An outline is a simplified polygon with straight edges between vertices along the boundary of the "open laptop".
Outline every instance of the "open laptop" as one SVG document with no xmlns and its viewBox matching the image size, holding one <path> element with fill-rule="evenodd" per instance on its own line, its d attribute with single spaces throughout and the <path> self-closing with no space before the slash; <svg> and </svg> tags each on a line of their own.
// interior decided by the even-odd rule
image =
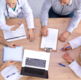
<svg viewBox="0 0 81 80">
<path fill-rule="evenodd" d="M 22 64 L 21 75 L 31 76 L 35 77 L 46 78 L 48 79 L 48 71 L 49 65 L 50 53 L 42 52 L 34 51 L 30 50 L 26 50 L 25 48 L 24 53 L 23 60 Z"/>
</svg>

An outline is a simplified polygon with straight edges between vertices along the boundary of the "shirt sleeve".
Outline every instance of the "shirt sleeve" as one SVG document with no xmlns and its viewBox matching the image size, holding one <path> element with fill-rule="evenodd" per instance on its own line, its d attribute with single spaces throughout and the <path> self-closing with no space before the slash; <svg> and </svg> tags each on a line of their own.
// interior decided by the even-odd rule
<svg viewBox="0 0 81 80">
<path fill-rule="evenodd" d="M 81 78 L 81 66 L 75 61 L 73 61 L 69 66 L 69 67 L 77 76 Z"/>
<path fill-rule="evenodd" d="M 28 0 L 24 0 L 23 11 L 24 9 L 25 14 L 28 27 L 28 29 L 33 28 L 34 28 L 34 20 L 32 11 L 27 1 Z"/>
<path fill-rule="evenodd" d="M 10 31 L 11 27 L 10 27 L 7 25 L 6 24 L 4 12 L 0 7 L 0 28 L 1 30 Z"/>
<path fill-rule="evenodd" d="M 81 36 L 78 37 L 70 41 L 69 42 L 70 46 L 71 44 L 72 49 L 74 49 L 80 46 L 81 46 Z"/>
<path fill-rule="evenodd" d="M 48 14 L 49 10 L 51 7 L 51 0 L 45 0 L 45 1 L 42 7 L 41 14 L 41 18 L 42 26 L 47 26 L 48 24 L 48 16 L 49 18 Z"/>
<path fill-rule="evenodd" d="M 68 30 L 71 34 L 72 32 L 78 25 L 81 19 L 81 1 L 79 5 L 77 8 L 74 12 L 74 15 L 70 22 L 69 27 L 68 25 L 67 32 Z"/>
</svg>

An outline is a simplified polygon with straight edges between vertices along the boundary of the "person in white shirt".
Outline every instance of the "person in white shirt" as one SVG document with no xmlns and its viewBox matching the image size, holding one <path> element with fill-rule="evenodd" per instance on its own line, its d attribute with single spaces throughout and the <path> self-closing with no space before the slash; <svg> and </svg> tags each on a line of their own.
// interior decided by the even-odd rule
<svg viewBox="0 0 81 80">
<path fill-rule="evenodd" d="M 5 17 L 6 18 L 26 18 L 26 20 L 28 28 L 28 37 L 27 38 L 31 40 L 29 41 L 33 41 L 35 39 L 33 30 L 34 28 L 34 23 L 33 14 L 31 9 L 27 1 L 28 0 L 0 0 L 0 29 L 7 31 L 12 31 L 16 30 L 19 26 L 18 25 L 21 24 L 17 22 L 17 24 L 16 26 L 11 28 L 10 26 L 6 25 Z"/>
<path fill-rule="evenodd" d="M 68 27 L 66 31 L 62 33 L 59 37 L 59 40 L 63 41 L 67 41 L 66 40 L 68 37 L 72 32 L 78 25 L 81 19 L 81 0 L 45 0 L 45 1 L 42 8 L 41 12 L 41 16 L 42 28 L 40 34 L 40 35 L 47 36 L 48 36 L 48 27 L 47 29 L 48 23 L 48 17 L 50 17 L 50 16 L 57 18 L 55 17 L 60 17 L 58 18 L 63 17 L 70 17 L 70 15 L 74 15 L 72 16 L 74 17 L 71 16 L 72 18 Z M 49 12 L 52 7 L 52 11 L 54 13 L 50 15 Z M 54 15 L 56 16 L 51 16 L 53 15 Z"/>
<path fill-rule="evenodd" d="M 64 59 L 70 63 L 69 68 L 73 70 L 76 75 L 81 78 L 81 66 L 75 61 L 77 60 L 73 60 L 70 56 L 69 53 L 65 53 L 63 56 Z M 71 49 L 74 49 L 81 46 L 81 36 L 78 37 L 70 41 L 63 47 L 63 51 Z M 68 48 L 66 47 L 71 46 Z"/>
</svg>

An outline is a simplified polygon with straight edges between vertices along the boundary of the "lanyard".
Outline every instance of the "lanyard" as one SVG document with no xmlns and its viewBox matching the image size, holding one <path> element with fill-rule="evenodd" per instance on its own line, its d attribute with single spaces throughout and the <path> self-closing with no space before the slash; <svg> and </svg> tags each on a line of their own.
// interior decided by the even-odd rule
<svg viewBox="0 0 81 80">
<path fill-rule="evenodd" d="M 8 8 L 6 3 L 6 5 L 7 15 L 9 19 L 9 13 Z M 19 1 L 17 0 L 18 4 L 19 6 Z M 22 7 L 21 8 L 22 10 Z"/>
</svg>

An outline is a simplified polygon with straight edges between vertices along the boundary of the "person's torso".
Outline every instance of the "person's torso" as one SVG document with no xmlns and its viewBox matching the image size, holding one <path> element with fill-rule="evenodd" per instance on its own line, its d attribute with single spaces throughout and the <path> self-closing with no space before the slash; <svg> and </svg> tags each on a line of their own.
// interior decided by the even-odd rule
<svg viewBox="0 0 81 80">
<path fill-rule="evenodd" d="M 3 0 L 3 2 L 2 2 L 4 5 L 1 6 L 3 8 L 4 11 L 4 16 L 5 16 L 5 18 L 20 18 L 21 17 L 22 18 L 22 15 L 23 15 L 23 4 L 21 4 L 21 0 L 17 0 L 17 3 L 16 3 L 16 8 L 15 8 L 15 11 L 12 10 L 12 8 L 9 7 L 6 3 L 5 0 Z M 3 7 L 2 6 L 3 6 Z"/>
<path fill-rule="evenodd" d="M 59 0 L 52 0 L 52 8 L 54 12 L 60 15 L 67 15 L 72 12 L 73 12 L 77 9 L 78 5 L 81 4 L 81 3 L 78 2 L 80 1 L 78 0 L 72 0 L 72 2 L 70 4 L 66 5 L 61 5 Z"/>
</svg>

